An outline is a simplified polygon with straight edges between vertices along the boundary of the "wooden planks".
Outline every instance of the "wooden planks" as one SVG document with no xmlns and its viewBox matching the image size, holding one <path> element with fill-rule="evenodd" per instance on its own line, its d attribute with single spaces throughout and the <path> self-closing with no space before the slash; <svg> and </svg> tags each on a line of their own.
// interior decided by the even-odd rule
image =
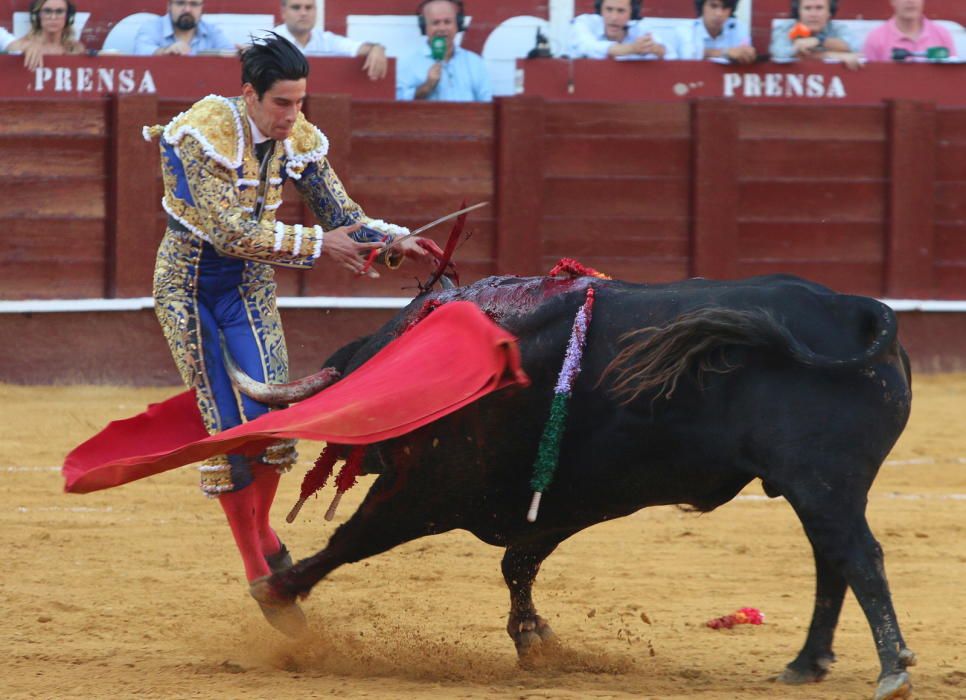
<svg viewBox="0 0 966 700">
<path fill-rule="evenodd" d="M 745 138 L 740 142 L 738 154 L 742 178 L 764 180 L 780 176 L 819 180 L 825 178 L 881 179 L 886 169 L 886 151 L 882 138 L 867 140 L 845 141 L 822 139 L 818 140 Z"/>
<path fill-rule="evenodd" d="M 786 105 L 744 105 L 740 107 L 739 132 L 740 139 L 774 139 L 798 141 L 881 141 L 885 140 L 886 115 L 882 107 L 850 106 L 823 106 L 819 107 Z"/>
<path fill-rule="evenodd" d="M 16 217 L 0 221 L 4 232 L 4 251 L 0 258 L 0 299 L 48 299 L 102 297 L 106 269 L 105 254 L 105 232 L 103 220 L 95 218 L 84 219 L 68 215 L 64 217 Z"/>
<path fill-rule="evenodd" d="M 542 187 L 538 198 L 542 211 L 539 227 L 541 262 L 538 272 L 546 272 L 560 257 L 575 257 L 612 275 L 640 281 L 688 276 L 691 149 L 689 108 L 681 104 L 548 102 L 544 106 L 544 127 L 541 154 L 543 169 Z M 531 159 L 522 157 L 523 167 L 533 170 L 537 167 Z"/>
<path fill-rule="evenodd" d="M 158 149 L 154 142 L 145 141 L 141 132 L 144 125 L 151 122 L 157 113 L 157 100 L 153 95 L 117 96 L 111 101 L 113 133 L 110 164 L 109 216 L 107 223 L 107 265 L 108 275 L 105 284 L 106 295 L 110 297 L 151 296 L 153 284 L 154 256 L 148 252 L 156 250 L 163 231 L 155 225 L 155 212 L 160 191 L 157 185 L 157 179 L 146 174 L 160 170 Z"/>
<path fill-rule="evenodd" d="M 674 139 L 690 139 L 690 124 L 689 105 L 685 103 L 646 103 L 636 102 L 618 103 L 596 102 L 548 102 L 546 106 L 546 136 L 550 138 L 582 135 L 591 136 Z"/>
<path fill-rule="evenodd" d="M 801 274 L 847 291 L 889 296 L 962 297 L 966 292 L 966 110 L 940 109 L 912 102 L 876 107 L 747 106 L 712 100 L 692 103 L 554 103 L 531 97 L 500 99 L 495 105 L 351 102 L 346 96 L 318 95 L 307 101 L 306 112 L 330 136 L 330 156 L 351 195 L 371 216 L 414 228 L 468 201 L 491 201 L 491 208 L 470 215 L 471 236 L 456 254 L 465 280 L 493 273 L 543 273 L 561 257 L 575 257 L 612 275 L 640 281 L 667 281 L 693 275 L 724 277 L 782 271 Z M 157 145 L 140 141 L 141 124 L 162 123 L 190 105 L 184 102 L 127 96 L 115 102 L 11 101 L 0 105 L 0 186 L 16 188 L 16 196 L 0 197 L 0 224 L 17 238 L 0 264 L 0 297 L 149 295 L 154 251 L 166 218 L 160 209 Z M 376 281 L 358 280 L 321 262 L 316 272 L 278 271 L 279 294 L 410 295 L 426 271 L 412 266 Z M 278 218 L 288 223 L 315 223 L 290 184 Z M 448 226 L 428 234 L 442 244 Z"/>
<path fill-rule="evenodd" d="M 105 137 L 108 133 L 107 102 L 91 101 L 87 102 L 64 100 L 22 99 L 7 99 L 0 102 L 0 122 L 3 136 L 29 137 L 70 135 L 74 137 L 85 136 Z"/>
<path fill-rule="evenodd" d="M 743 222 L 739 229 L 738 246 L 739 260 L 753 262 L 793 262 L 838 260 L 844 262 L 861 262 L 881 264 L 883 257 L 883 224 L 879 222 L 803 221 L 786 220 L 780 223 L 768 222 Z"/>
<path fill-rule="evenodd" d="M 777 224 L 787 219 L 807 219 L 815 221 L 854 222 L 883 221 L 885 217 L 887 196 L 885 183 L 877 180 L 862 181 L 827 178 L 822 180 L 781 180 L 777 179 L 746 181 L 740 183 L 738 196 L 741 221 L 753 221 L 772 220 Z"/>
<path fill-rule="evenodd" d="M 693 108 L 693 127 L 694 171 L 691 208 L 693 220 L 691 240 L 691 275 L 715 279 L 731 279 L 737 276 L 736 260 L 739 211 L 738 151 L 739 111 L 735 105 L 719 100 L 696 103 Z"/>
<path fill-rule="evenodd" d="M 44 177 L 54 173 L 61 176 L 98 179 L 103 177 L 106 170 L 107 156 L 104 136 L 98 135 L 49 135 L 28 137 L 2 134 L 0 138 L 0 160 L 3 164 L 1 178 Z"/>
<path fill-rule="evenodd" d="M 803 106 L 758 105 L 740 107 L 738 160 L 738 232 L 735 244 L 737 272 L 742 275 L 786 272 L 814 279 L 840 290 L 874 294 L 883 293 L 882 273 L 884 242 L 889 208 L 887 131 L 888 121 L 882 107 L 826 107 L 819 109 Z"/>
<path fill-rule="evenodd" d="M 939 296 L 949 298 L 966 298 L 966 205 L 963 200 L 966 195 L 966 109 L 942 109 L 935 112 L 936 172 L 934 186 L 935 225 L 934 232 L 934 262 L 935 286 Z"/>
</svg>

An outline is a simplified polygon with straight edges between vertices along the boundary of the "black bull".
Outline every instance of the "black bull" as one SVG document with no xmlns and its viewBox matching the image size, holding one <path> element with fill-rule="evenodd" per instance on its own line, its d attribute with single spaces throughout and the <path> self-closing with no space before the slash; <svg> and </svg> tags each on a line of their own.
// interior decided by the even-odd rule
<svg viewBox="0 0 966 700">
<path fill-rule="evenodd" d="M 506 547 L 501 568 L 510 593 L 509 633 L 522 657 L 554 638 L 546 622 L 537 613 L 530 592 L 541 563 L 562 541 L 589 526 L 653 505 L 680 504 L 708 512 L 732 499 L 756 477 L 771 497 L 784 496 L 796 512 L 813 547 L 817 580 L 813 619 L 803 648 L 780 677 L 788 683 L 821 680 L 833 659 L 832 640 L 847 586 L 852 589 L 870 624 L 882 667 L 876 698 L 904 697 L 910 686 L 906 669 L 916 659 L 902 638 L 884 573 L 883 553 L 864 517 L 868 492 L 879 468 L 905 426 L 910 411 L 911 393 L 907 358 L 897 340 L 896 317 L 889 308 L 871 299 L 837 294 L 817 284 L 789 276 L 768 276 L 733 282 L 695 281 L 649 286 L 593 279 L 489 278 L 468 287 L 422 295 L 375 334 L 342 348 L 326 363 L 348 374 L 400 333 L 429 301 L 470 300 L 518 337 L 524 367 L 533 386 L 499 392 L 407 436 L 369 448 L 367 470 L 381 472 L 358 511 L 334 533 L 325 549 L 268 580 L 273 595 L 290 600 L 305 595 L 332 570 L 426 535 L 464 528 L 488 544 Z M 589 285 L 595 286 L 596 300 L 580 375 L 575 384 L 558 469 L 535 524 L 524 519 L 532 492 L 528 482 L 574 318 Z M 439 362 L 460 362 L 439 347 Z"/>
</svg>

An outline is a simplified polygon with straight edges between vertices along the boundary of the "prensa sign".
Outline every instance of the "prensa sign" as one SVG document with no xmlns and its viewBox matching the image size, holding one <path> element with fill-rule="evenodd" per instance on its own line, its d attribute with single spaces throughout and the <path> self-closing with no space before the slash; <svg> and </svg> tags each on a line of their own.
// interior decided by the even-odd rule
<svg viewBox="0 0 966 700">
<path fill-rule="evenodd" d="M 32 89 L 34 93 L 76 94 L 81 93 L 122 94 L 156 94 L 157 88 L 150 69 L 105 67 L 59 66 L 57 67 L 43 67 L 36 69 Z"/>
<path fill-rule="evenodd" d="M 785 98 L 844 99 L 848 96 L 844 83 L 838 75 L 781 73 L 726 72 L 723 76 L 723 96 L 727 98 L 740 96 L 746 98 Z"/>
</svg>

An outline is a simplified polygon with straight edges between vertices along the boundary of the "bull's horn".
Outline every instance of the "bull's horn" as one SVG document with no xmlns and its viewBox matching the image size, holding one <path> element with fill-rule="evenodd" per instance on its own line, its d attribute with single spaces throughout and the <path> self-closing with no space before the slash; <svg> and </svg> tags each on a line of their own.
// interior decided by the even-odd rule
<svg viewBox="0 0 966 700">
<path fill-rule="evenodd" d="M 221 343 L 226 369 L 233 384 L 242 393 L 259 402 L 275 406 L 291 404 L 309 398 L 339 379 L 341 374 L 335 368 L 327 367 L 312 375 L 285 384 L 270 384 L 258 381 L 252 378 L 239 368 L 228 351 L 223 338 Z"/>
</svg>

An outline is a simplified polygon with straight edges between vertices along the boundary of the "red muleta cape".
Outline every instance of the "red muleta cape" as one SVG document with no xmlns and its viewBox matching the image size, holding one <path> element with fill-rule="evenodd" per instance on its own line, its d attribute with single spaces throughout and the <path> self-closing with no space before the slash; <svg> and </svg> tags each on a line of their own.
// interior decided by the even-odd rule
<svg viewBox="0 0 966 700">
<path fill-rule="evenodd" d="M 68 454 L 62 467 L 66 492 L 85 493 L 116 486 L 227 452 L 258 452 L 268 441 L 287 437 L 354 445 L 369 444 L 403 435 L 438 419 L 494 391 L 510 385 L 529 386 L 529 380 L 521 367 L 516 338 L 495 324 L 474 303 L 457 301 L 445 304 L 391 343 L 351 374 L 316 395 L 283 410 L 270 412 L 252 421 L 209 437 L 196 406 L 193 390 L 186 391 L 134 417 L 112 423 Z"/>
</svg>

